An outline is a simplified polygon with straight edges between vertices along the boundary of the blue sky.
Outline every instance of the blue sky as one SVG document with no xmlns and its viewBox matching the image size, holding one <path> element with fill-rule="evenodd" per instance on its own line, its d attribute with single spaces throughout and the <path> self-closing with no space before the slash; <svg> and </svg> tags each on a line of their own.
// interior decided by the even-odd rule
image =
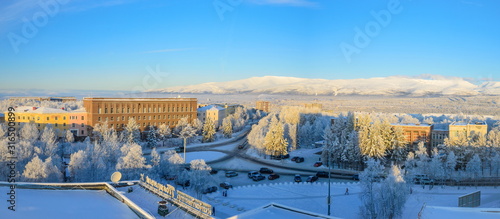
<svg viewBox="0 0 500 219">
<path fill-rule="evenodd" d="M 331 0 L 327 1 L 303 0 L 152 0 L 145 1 L 123 0 L 104 1 L 57 0 L 3 0 L 0 6 L 0 89 L 25 89 L 136 90 L 151 89 L 216 81 L 227 81 L 259 76 L 272 75 L 311 78 L 342 79 L 381 77 L 396 75 L 414 76 L 428 74 L 462 77 L 474 80 L 497 80 L 500 72 L 500 2 L 471 0 L 464 1 L 448 0 L 437 1 L 427 0 L 376 1 L 372 0 Z M 357 28 L 369 39 L 360 44 Z M 351 46 L 356 52 L 346 54 L 345 45 Z M 379 21 L 372 13 L 390 15 L 378 17 L 384 21 Z M 46 11 L 39 3 L 50 5 Z"/>
</svg>

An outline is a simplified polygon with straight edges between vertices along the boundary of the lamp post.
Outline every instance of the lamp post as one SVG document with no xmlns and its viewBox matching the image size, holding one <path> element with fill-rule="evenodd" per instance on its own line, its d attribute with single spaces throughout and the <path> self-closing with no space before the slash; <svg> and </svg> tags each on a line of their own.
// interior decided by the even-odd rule
<svg viewBox="0 0 500 219">
<path fill-rule="evenodd" d="M 327 199 L 328 209 L 328 214 L 326 215 L 330 216 L 331 214 L 331 190 L 330 192 L 331 184 L 331 167 L 329 161 L 329 152 L 328 154 L 327 160 L 328 170 L 328 195 Z"/>
</svg>

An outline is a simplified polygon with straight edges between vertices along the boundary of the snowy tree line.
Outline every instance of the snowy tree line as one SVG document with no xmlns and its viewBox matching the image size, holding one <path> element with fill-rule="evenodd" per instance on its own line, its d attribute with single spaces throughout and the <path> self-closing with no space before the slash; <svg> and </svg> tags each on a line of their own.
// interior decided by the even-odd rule
<svg viewBox="0 0 500 219">
<path fill-rule="evenodd" d="M 299 148 L 309 148 L 313 147 L 314 143 L 323 139 L 323 130 L 329 123 L 331 118 L 327 115 L 323 114 L 316 109 L 309 109 L 302 107 L 284 107 L 277 113 L 271 113 L 261 119 L 258 123 L 253 125 L 248 137 L 249 142 L 254 150 L 263 155 L 285 155 Z"/>
</svg>

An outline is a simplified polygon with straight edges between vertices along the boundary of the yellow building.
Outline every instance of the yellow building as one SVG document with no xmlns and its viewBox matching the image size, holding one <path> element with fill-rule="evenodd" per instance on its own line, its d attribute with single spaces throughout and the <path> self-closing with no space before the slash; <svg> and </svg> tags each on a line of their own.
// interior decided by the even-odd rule
<svg viewBox="0 0 500 219">
<path fill-rule="evenodd" d="M 223 120 L 226 116 L 226 108 L 221 107 L 216 105 L 207 105 L 209 106 L 202 107 L 197 109 L 197 116 L 200 121 L 204 123 L 208 119 L 213 120 L 216 125 L 216 127 L 220 127 L 222 124 Z"/>
<path fill-rule="evenodd" d="M 483 136 L 487 134 L 487 128 L 488 130 L 487 124 L 483 122 L 473 123 L 459 123 L 455 122 L 449 125 L 449 140 L 452 141 L 459 140 L 461 137 L 470 138 L 476 135 Z"/>
<path fill-rule="evenodd" d="M 15 113 L 16 119 L 16 124 L 19 128 L 23 123 L 27 123 L 34 122 L 39 131 L 43 131 L 44 127 L 45 128 L 49 123 L 55 131 L 59 137 L 64 137 L 67 130 L 71 130 L 69 122 L 73 112 L 66 111 L 65 109 L 59 109 L 43 107 L 16 107 Z"/>
</svg>

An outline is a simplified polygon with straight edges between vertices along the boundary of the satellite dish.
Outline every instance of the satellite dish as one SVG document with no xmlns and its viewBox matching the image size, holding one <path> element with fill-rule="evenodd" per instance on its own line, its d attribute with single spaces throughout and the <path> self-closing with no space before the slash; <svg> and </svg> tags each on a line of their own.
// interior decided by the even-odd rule
<svg viewBox="0 0 500 219">
<path fill-rule="evenodd" d="M 117 171 L 115 172 L 111 175 L 111 181 L 115 183 L 119 181 L 121 179 L 122 175 L 120 172 Z"/>
</svg>

